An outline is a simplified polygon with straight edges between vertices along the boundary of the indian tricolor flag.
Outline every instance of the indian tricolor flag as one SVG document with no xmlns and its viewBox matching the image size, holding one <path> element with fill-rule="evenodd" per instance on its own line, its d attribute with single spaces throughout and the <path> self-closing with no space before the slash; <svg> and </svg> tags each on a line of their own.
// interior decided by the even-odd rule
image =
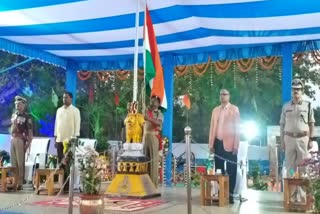
<svg viewBox="0 0 320 214">
<path fill-rule="evenodd" d="M 145 17 L 144 34 L 145 62 L 145 78 L 147 94 L 151 96 L 157 96 L 160 98 L 161 104 L 160 104 L 162 108 L 167 109 L 167 102 L 165 90 L 164 85 L 164 80 L 163 71 L 158 50 L 156 39 L 152 22 L 148 8 L 146 8 Z"/>
</svg>

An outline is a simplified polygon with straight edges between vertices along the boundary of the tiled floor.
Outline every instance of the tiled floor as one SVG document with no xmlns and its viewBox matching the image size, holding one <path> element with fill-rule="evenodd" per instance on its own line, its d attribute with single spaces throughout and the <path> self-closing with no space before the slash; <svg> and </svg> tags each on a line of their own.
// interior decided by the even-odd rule
<svg viewBox="0 0 320 214">
<path fill-rule="evenodd" d="M 265 214 L 274 213 L 286 213 L 283 208 L 282 203 L 282 193 L 268 192 L 262 192 L 250 190 L 248 192 L 245 196 L 249 200 L 241 204 L 238 200 L 234 205 L 230 205 L 226 207 L 206 206 L 200 206 L 200 193 L 198 189 L 192 189 L 192 213 L 199 214 L 205 213 L 206 214 L 213 213 L 218 214 L 241 213 Z M 11 214 L 22 213 L 38 214 L 42 213 L 46 214 L 69 213 L 67 208 L 33 206 L 24 203 L 18 204 L 18 203 L 26 198 L 31 193 L 0 193 L 0 214 L 5 213 Z M 150 213 L 169 214 L 174 213 L 178 214 L 187 213 L 186 189 L 173 187 L 171 188 L 167 187 L 161 189 L 162 195 L 162 199 L 168 201 L 167 203 L 153 208 L 142 210 L 138 212 L 129 212 L 132 213 Z M 54 197 L 54 196 L 35 195 L 30 198 L 28 202 L 43 200 Z M 11 206 L 9 205 L 15 204 L 14 206 L 5 212 L 1 210 L 1 208 Z M 76 206 L 73 213 L 79 213 Z M 105 213 L 121 213 L 119 212 L 111 212 L 109 211 Z M 62 197 L 68 197 L 66 195 Z"/>
</svg>

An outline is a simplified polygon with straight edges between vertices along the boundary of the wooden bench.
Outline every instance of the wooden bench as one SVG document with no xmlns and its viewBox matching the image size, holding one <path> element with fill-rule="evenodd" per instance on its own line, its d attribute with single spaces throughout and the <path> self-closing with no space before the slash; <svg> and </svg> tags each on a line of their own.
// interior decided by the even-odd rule
<svg viewBox="0 0 320 214">
<path fill-rule="evenodd" d="M 13 190 L 11 191 L 16 191 L 17 187 L 17 177 L 16 179 L 17 173 L 17 169 L 14 167 L 0 167 L 1 173 L 1 191 L 4 192 L 8 191 L 8 187 L 11 187 L 9 188 Z M 8 179 L 14 180 L 12 182 L 12 186 L 8 186 Z M 13 174 L 14 175 L 9 175 L 9 174 Z"/>
<path fill-rule="evenodd" d="M 64 170 L 62 169 L 57 169 L 59 170 L 53 169 L 38 169 L 36 170 L 35 181 L 35 187 L 37 191 L 37 194 L 39 194 L 39 192 L 43 190 L 47 190 L 47 193 L 50 197 L 50 195 L 54 195 L 55 191 L 59 191 L 62 187 L 64 182 Z M 44 175 L 46 184 L 44 188 L 39 189 L 40 185 L 40 179 L 42 175 L 43 177 Z M 54 175 L 58 175 L 58 184 L 59 185 L 55 186 L 54 179 Z"/>
<path fill-rule="evenodd" d="M 200 188 L 201 192 L 200 195 L 201 205 L 205 205 L 204 206 L 213 204 L 211 203 L 217 201 L 218 201 L 218 205 L 221 207 L 225 206 L 229 204 L 229 176 L 221 175 L 202 175 L 200 181 Z M 211 194 L 211 182 L 212 182 L 214 181 L 218 182 L 219 186 L 219 191 L 218 198 L 213 198 Z"/>
<path fill-rule="evenodd" d="M 309 195 L 308 190 L 310 183 L 308 179 L 288 178 L 284 178 L 284 208 L 288 211 L 304 211 L 304 212 L 312 209 L 312 198 L 310 194 Z M 295 202 L 290 200 L 293 193 L 290 190 L 292 186 L 296 186 L 297 187 L 299 186 L 303 188 L 306 192 L 306 198 L 305 202 Z"/>
</svg>

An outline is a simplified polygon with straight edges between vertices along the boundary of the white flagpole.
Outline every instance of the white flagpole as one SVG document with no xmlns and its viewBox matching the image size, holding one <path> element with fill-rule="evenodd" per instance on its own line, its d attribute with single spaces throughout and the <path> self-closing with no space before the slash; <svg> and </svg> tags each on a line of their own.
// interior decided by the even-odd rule
<svg viewBox="0 0 320 214">
<path fill-rule="evenodd" d="M 133 82 L 133 101 L 137 101 L 138 85 L 138 54 L 139 48 L 138 44 L 139 36 L 139 20 L 140 0 L 137 0 L 137 5 L 136 12 L 135 23 L 136 33 L 135 42 L 134 59 L 134 65 Z"/>
<path fill-rule="evenodd" d="M 146 13 L 147 1 L 145 1 L 144 10 L 144 39 L 143 48 L 144 48 L 143 53 L 144 72 L 143 86 L 142 89 L 143 87 L 142 96 L 142 112 L 145 116 L 146 107 L 146 103 L 145 99 L 146 95 L 146 80 L 145 82 L 146 78 L 146 51 L 145 44 L 146 46 L 145 41 L 145 34 L 148 32 L 145 32 L 147 30 L 146 27 Z"/>
</svg>

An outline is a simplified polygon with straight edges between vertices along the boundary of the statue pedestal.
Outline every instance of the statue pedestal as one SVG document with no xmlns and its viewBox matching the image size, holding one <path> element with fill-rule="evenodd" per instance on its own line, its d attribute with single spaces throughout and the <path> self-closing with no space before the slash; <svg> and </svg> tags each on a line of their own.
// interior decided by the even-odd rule
<svg viewBox="0 0 320 214">
<path fill-rule="evenodd" d="M 124 153 L 120 157 L 117 164 L 117 173 L 116 175 L 107 189 L 106 196 L 113 197 L 139 198 L 148 198 L 160 196 L 160 194 L 151 180 L 148 173 L 148 162 L 146 158 L 143 153 L 143 143 L 126 143 L 123 145 Z"/>
</svg>

